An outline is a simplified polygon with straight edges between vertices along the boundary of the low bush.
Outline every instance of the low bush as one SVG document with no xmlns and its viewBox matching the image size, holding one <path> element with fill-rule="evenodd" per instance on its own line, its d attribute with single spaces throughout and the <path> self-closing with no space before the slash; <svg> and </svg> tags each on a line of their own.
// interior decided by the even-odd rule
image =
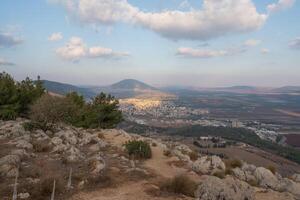
<svg viewBox="0 0 300 200">
<path fill-rule="evenodd" d="M 170 157 L 171 155 L 171 151 L 167 149 L 168 150 L 164 150 L 163 154 L 165 155 L 163 156 Z"/>
<path fill-rule="evenodd" d="M 42 180 L 37 184 L 33 186 L 27 191 L 31 191 L 31 198 L 35 200 L 41 200 L 50 199 L 50 197 L 52 193 L 53 188 L 54 178 L 46 178 Z M 65 186 L 66 184 L 63 178 L 58 178 L 54 180 L 56 180 L 55 195 L 57 197 L 61 195 L 65 190 Z"/>
<path fill-rule="evenodd" d="M 37 142 L 38 141 L 34 142 L 33 143 L 32 142 L 34 151 L 38 153 L 47 152 L 51 149 L 51 146 L 50 146 L 48 141 L 41 141 Z"/>
<path fill-rule="evenodd" d="M 259 186 L 259 184 L 257 180 L 255 179 L 250 179 L 252 180 L 248 180 L 247 183 L 252 186 L 255 187 Z"/>
<path fill-rule="evenodd" d="M 162 191 L 166 191 L 172 193 L 178 194 L 182 194 L 187 196 L 194 197 L 194 193 L 197 188 L 197 184 L 188 177 L 189 176 L 183 175 L 178 175 L 173 178 L 166 181 L 161 184 L 160 188 Z"/>
<path fill-rule="evenodd" d="M 63 123 L 70 124 L 77 127 L 90 128 L 114 128 L 118 123 L 122 121 L 122 113 L 118 109 L 118 101 L 113 97 L 109 95 L 102 93 L 94 98 L 92 102 L 86 103 L 83 98 L 83 97 L 74 92 L 66 95 L 66 97 L 60 97 L 47 94 L 44 95 L 40 98 L 31 106 L 30 113 L 31 124 L 26 124 L 25 126 L 28 130 L 36 128 L 39 128 L 43 130 L 47 130 L 52 128 L 54 124 Z"/>
<path fill-rule="evenodd" d="M 193 151 L 189 153 L 189 156 L 192 161 L 196 161 L 198 158 L 198 153 L 194 151 Z"/>
<path fill-rule="evenodd" d="M 134 141 L 129 141 L 125 143 L 125 147 L 129 155 L 129 156 L 133 156 L 136 159 L 150 159 L 152 156 L 151 148 L 149 144 L 147 142 L 143 141 L 133 140 Z"/>
<path fill-rule="evenodd" d="M 229 159 L 231 160 L 226 160 L 225 162 L 226 168 L 233 169 L 238 167 L 239 168 L 243 167 L 242 166 L 242 161 L 238 159 Z"/>
</svg>

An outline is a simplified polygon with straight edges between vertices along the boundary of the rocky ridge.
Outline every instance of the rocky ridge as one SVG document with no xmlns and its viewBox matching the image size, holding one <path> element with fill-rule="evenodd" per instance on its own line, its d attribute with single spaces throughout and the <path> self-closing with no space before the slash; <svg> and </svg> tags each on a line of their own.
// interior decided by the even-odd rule
<svg viewBox="0 0 300 200">
<path fill-rule="evenodd" d="M 119 175 L 131 173 L 141 173 L 145 176 L 154 175 L 164 175 L 162 170 L 157 169 L 154 161 L 154 166 L 137 160 L 131 160 L 126 154 L 123 144 L 129 140 L 144 140 L 156 146 L 151 148 L 171 153 L 167 156 L 160 155 L 163 161 L 168 159 L 174 161 L 182 163 L 182 169 L 197 181 L 198 186 L 195 192 L 195 198 L 200 200 L 248 200 L 257 199 L 260 194 L 271 194 L 275 193 L 278 199 L 300 199 L 300 175 L 296 174 L 289 178 L 284 177 L 265 168 L 256 166 L 243 162 L 241 166 L 228 169 L 225 162 L 217 156 L 203 156 L 199 154 L 197 159 L 191 159 L 190 155 L 193 151 L 189 146 L 171 141 L 165 141 L 155 138 L 148 138 L 133 134 L 129 134 L 121 130 L 86 130 L 63 125 L 58 126 L 54 131 L 44 131 L 40 130 L 32 131 L 26 131 L 22 125 L 27 121 L 23 119 L 19 119 L 15 121 L 0 121 L 0 175 L 2 178 L 0 182 L 0 191 L 5 192 L 1 187 L 9 185 L 9 190 L 8 194 L 1 194 L 6 199 L 10 199 L 10 192 L 12 188 L 14 177 L 20 172 L 20 188 L 19 199 L 35 199 L 35 194 L 24 186 L 30 184 L 34 186 L 43 182 L 44 170 L 49 170 L 47 174 L 48 175 L 54 172 L 64 177 L 68 177 L 69 172 L 68 168 L 72 168 L 75 180 L 73 185 L 77 193 L 88 186 L 105 173 L 114 173 Z M 222 174 L 222 177 L 215 174 Z M 73 199 L 72 195 L 68 198 Z"/>
</svg>

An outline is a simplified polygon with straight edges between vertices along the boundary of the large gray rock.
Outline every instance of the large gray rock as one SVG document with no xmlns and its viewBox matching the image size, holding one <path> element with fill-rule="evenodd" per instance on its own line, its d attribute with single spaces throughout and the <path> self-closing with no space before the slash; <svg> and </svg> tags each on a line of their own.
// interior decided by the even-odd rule
<svg viewBox="0 0 300 200">
<path fill-rule="evenodd" d="M 237 167 L 233 169 L 232 170 L 232 175 L 242 181 L 249 182 L 254 182 L 252 183 L 256 182 L 256 179 L 253 174 L 256 168 L 254 165 L 249 165 L 245 163 L 244 163 L 242 167 L 243 168 L 239 168 Z"/>
<path fill-rule="evenodd" d="M 214 176 L 203 176 L 204 180 L 202 182 L 198 187 L 195 193 L 196 200 L 254 200 L 254 191 L 251 186 L 250 186 L 246 183 L 228 176 L 224 179 L 220 179 Z"/>
<path fill-rule="evenodd" d="M 254 175 L 258 182 L 259 186 L 266 188 L 270 188 L 276 190 L 278 189 L 279 180 L 277 178 L 271 171 L 267 169 L 262 167 L 258 167 L 254 172 Z"/>
<path fill-rule="evenodd" d="M 287 178 L 283 178 L 279 183 L 276 189 L 279 191 L 288 192 L 292 194 L 298 199 L 300 199 L 300 183 L 295 182 Z"/>
<path fill-rule="evenodd" d="M 33 145 L 26 140 L 22 139 L 21 140 L 17 140 L 15 144 L 17 145 L 15 146 L 22 149 L 26 149 L 29 150 L 33 149 Z"/>
<path fill-rule="evenodd" d="M 172 156 L 173 155 L 177 157 L 182 161 L 186 162 L 190 162 L 190 157 L 188 155 L 184 154 L 179 150 L 178 149 L 174 149 L 172 152 Z"/>
<path fill-rule="evenodd" d="M 2 122 L 0 126 L 0 138 L 8 138 L 12 137 L 13 138 L 21 136 L 26 134 L 26 132 L 23 126 L 22 127 L 23 122 L 21 121 L 4 121 L 6 122 Z"/>
<path fill-rule="evenodd" d="M 71 147 L 67 152 L 68 156 L 67 155 L 67 160 L 70 162 L 77 162 L 83 159 L 84 158 L 85 158 L 84 154 L 78 149 L 76 147 L 72 146 Z"/>
<path fill-rule="evenodd" d="M 56 133 L 55 132 L 55 136 L 60 138 L 67 143 L 72 145 L 76 145 L 78 141 L 77 138 L 77 137 L 74 131 L 70 130 L 64 130 L 60 131 Z"/>
<path fill-rule="evenodd" d="M 3 176 L 10 177 L 14 177 L 16 174 L 18 170 L 18 166 L 20 165 L 21 159 L 18 155 L 8 155 L 6 156 L 1 158 L 0 161 L 0 174 Z"/>
<path fill-rule="evenodd" d="M 192 164 L 192 168 L 195 172 L 203 174 L 208 174 L 213 173 L 217 171 L 224 171 L 225 169 L 225 165 L 221 158 L 217 156 L 204 156 L 200 158 L 199 158 Z"/>
<path fill-rule="evenodd" d="M 100 174 L 106 167 L 106 163 L 104 159 L 99 155 L 93 158 L 91 158 L 89 163 L 90 163 L 91 170 L 91 174 L 96 175 Z"/>
<path fill-rule="evenodd" d="M 296 182 L 300 183 L 300 174 L 294 174 L 293 176 L 292 174 L 292 179 Z"/>
</svg>

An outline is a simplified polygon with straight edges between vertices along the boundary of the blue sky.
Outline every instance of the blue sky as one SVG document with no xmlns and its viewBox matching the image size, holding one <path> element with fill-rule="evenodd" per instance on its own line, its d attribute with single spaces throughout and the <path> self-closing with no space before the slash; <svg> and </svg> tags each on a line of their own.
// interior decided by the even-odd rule
<svg viewBox="0 0 300 200">
<path fill-rule="evenodd" d="M 2 0 L 0 4 L 0 70 L 9 72 L 19 79 L 29 76 L 33 78 L 39 74 L 42 78 L 80 85 L 107 85 L 125 78 L 135 78 L 157 86 L 176 85 L 203 87 L 242 85 L 267 86 L 300 85 L 300 2 L 295 0 L 268 0 L 264 1 L 254 0 L 164 0 L 141 1 L 135 0 Z"/>
</svg>

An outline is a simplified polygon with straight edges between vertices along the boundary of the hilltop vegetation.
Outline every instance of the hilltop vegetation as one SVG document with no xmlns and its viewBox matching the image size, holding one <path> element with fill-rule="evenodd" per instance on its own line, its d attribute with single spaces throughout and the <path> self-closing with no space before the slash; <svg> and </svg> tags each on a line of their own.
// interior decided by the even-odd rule
<svg viewBox="0 0 300 200">
<path fill-rule="evenodd" d="M 15 117 L 23 116 L 27 114 L 29 110 L 29 105 L 38 99 L 44 93 L 44 89 L 41 82 L 39 78 L 35 82 L 28 78 L 20 82 L 15 81 L 9 74 L 4 72 L 0 74 L 0 119 L 5 120 L 11 120 L 17 118 Z"/>
<path fill-rule="evenodd" d="M 39 128 L 45 130 L 49 129 L 57 123 L 63 123 L 70 124 L 77 127 L 90 128 L 112 128 L 122 121 L 122 113 L 118 109 L 119 101 L 112 96 L 102 93 L 93 98 L 91 102 L 85 102 L 84 97 L 75 92 L 68 93 L 66 96 L 62 97 L 53 96 L 45 92 L 42 81 L 38 78 L 38 80 L 34 81 L 28 78 L 20 82 L 15 81 L 9 74 L 4 72 L 0 74 L 0 120 L 12 120 L 18 117 L 24 117 L 32 119 L 30 123 L 25 125 L 27 129 L 34 129 Z"/>
</svg>

